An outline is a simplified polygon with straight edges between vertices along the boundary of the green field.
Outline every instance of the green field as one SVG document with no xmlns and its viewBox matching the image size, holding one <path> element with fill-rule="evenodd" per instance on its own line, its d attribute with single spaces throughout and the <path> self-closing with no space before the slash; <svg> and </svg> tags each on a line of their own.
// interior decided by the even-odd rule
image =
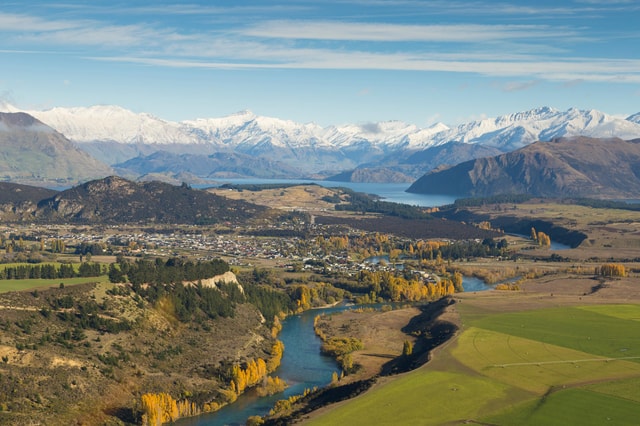
<svg viewBox="0 0 640 426">
<path fill-rule="evenodd" d="M 0 293 L 6 292 L 27 290 L 40 288 L 57 287 L 62 283 L 66 286 L 69 285 L 74 285 L 88 283 L 102 283 L 109 282 L 108 276 L 104 275 L 97 277 L 83 277 L 54 279 L 35 279 L 13 280 L 0 280 Z"/>
<path fill-rule="evenodd" d="M 312 425 L 344 424 L 459 424 L 469 421 L 497 425 L 638 424 L 640 412 L 640 305 L 615 305 L 556 308 L 497 314 L 461 304 L 458 308 L 465 326 L 456 340 L 448 343 L 431 363 L 413 372 L 397 377 L 365 394 L 308 421 Z"/>
<path fill-rule="evenodd" d="M 508 410 L 497 416 L 492 416 L 484 419 L 485 422 L 502 425 L 541 425 L 554 426 L 577 425 L 586 426 L 591 425 L 595 426 L 602 425 L 638 425 L 639 413 L 639 403 L 612 396 L 581 389 L 568 389 L 551 394 L 542 400 L 536 400 Z"/>
<path fill-rule="evenodd" d="M 615 358 L 622 357 L 639 357 L 636 361 L 640 361 L 640 326 L 637 321 L 627 318 L 627 314 L 633 315 L 633 310 L 627 305 L 616 306 L 593 306 L 585 308 L 557 308 L 492 315 L 468 322 L 477 327 L 550 344 L 569 348 L 596 355 Z M 619 310 L 622 314 L 615 316 L 610 313 Z M 640 311 L 640 307 L 635 306 L 636 310 Z"/>
</svg>

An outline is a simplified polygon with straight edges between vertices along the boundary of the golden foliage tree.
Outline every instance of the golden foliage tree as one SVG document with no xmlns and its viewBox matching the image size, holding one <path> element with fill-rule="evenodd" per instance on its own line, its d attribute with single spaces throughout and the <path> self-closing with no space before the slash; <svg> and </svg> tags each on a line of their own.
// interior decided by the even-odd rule
<svg viewBox="0 0 640 426">
<path fill-rule="evenodd" d="M 143 414 L 142 419 L 142 424 L 148 426 L 159 426 L 165 423 L 172 422 L 178 419 L 179 415 L 177 404 L 175 400 L 167 393 L 147 393 L 142 395 L 141 402 Z"/>
<path fill-rule="evenodd" d="M 409 340 L 405 340 L 403 346 L 403 353 L 402 351 L 403 356 L 409 356 L 412 354 L 413 350 L 413 344 Z"/>
<path fill-rule="evenodd" d="M 261 386 L 257 388 L 257 392 L 259 396 L 266 396 L 275 394 L 283 391 L 287 388 L 287 383 L 282 379 L 276 376 L 275 377 L 268 376 L 264 378 Z"/>
<path fill-rule="evenodd" d="M 456 271 L 453 275 L 453 279 L 452 279 L 455 290 L 459 292 L 464 291 L 463 286 L 463 276 L 460 272 Z"/>
<path fill-rule="evenodd" d="M 551 243 L 550 237 L 545 233 L 541 231 L 540 230 L 537 234 L 537 241 L 539 245 L 545 247 L 549 247 Z"/>
<path fill-rule="evenodd" d="M 607 277 L 626 277 L 626 269 L 624 265 L 616 263 L 607 263 L 595 268 L 596 275 Z"/>
<path fill-rule="evenodd" d="M 266 369 L 268 373 L 275 371 L 278 366 L 280 365 L 281 361 L 284 351 L 284 345 L 282 341 L 276 340 L 271 348 L 270 357 L 267 361 L 266 365 Z"/>
<path fill-rule="evenodd" d="M 235 364 L 232 368 L 232 378 L 230 386 L 238 395 L 244 392 L 245 389 L 256 385 L 267 375 L 267 364 L 263 359 L 257 358 L 246 363 L 246 367 L 242 368 L 239 364 Z"/>
</svg>

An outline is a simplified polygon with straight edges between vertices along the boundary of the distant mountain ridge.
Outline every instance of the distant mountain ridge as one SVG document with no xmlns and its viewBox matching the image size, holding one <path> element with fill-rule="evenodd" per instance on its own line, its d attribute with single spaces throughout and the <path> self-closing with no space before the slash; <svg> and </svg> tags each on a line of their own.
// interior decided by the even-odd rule
<svg viewBox="0 0 640 426">
<path fill-rule="evenodd" d="M 263 177 L 322 178 L 350 172 L 352 176 L 370 176 L 375 182 L 388 176 L 395 178 L 402 175 L 415 179 L 441 164 L 452 164 L 501 152 L 509 152 L 537 141 L 547 141 L 560 137 L 580 136 L 629 139 L 640 138 L 640 112 L 623 119 L 595 110 L 582 110 L 571 108 L 565 111 L 544 107 L 466 123 L 453 127 L 438 123 L 426 128 L 398 121 L 352 124 L 323 127 L 313 123 L 303 124 L 277 118 L 259 116 L 247 110 L 221 118 L 206 118 L 173 122 L 161 119 L 145 113 L 136 113 L 117 106 L 94 106 L 86 108 L 54 108 L 47 111 L 26 111 L 66 136 L 84 150 L 106 163 L 124 169 L 131 167 L 130 174 L 158 173 L 164 168 L 173 172 L 191 172 L 187 169 L 176 170 L 176 156 L 190 154 L 195 162 L 207 168 L 197 176 Z M 231 164 L 221 164 L 205 157 L 223 153 L 253 157 L 251 169 L 240 170 Z M 159 163 L 158 151 L 170 152 L 175 157 L 165 156 L 165 164 Z M 0 105 L 0 110 L 18 110 L 8 105 Z M 367 173 L 353 173 L 361 168 L 367 168 Z"/>
<path fill-rule="evenodd" d="M 545 197 L 561 197 L 570 196 L 577 197 L 618 199 L 633 198 L 640 198 L 640 139 L 628 141 L 617 138 L 601 138 L 574 137 L 555 139 L 549 142 L 537 142 L 515 151 L 501 155 L 471 160 L 452 167 L 428 173 L 412 184 L 407 192 L 422 193 L 440 193 L 482 197 L 503 194 L 526 194 Z"/>
<path fill-rule="evenodd" d="M 0 176 L 3 180 L 52 186 L 73 184 L 85 180 L 105 176 L 114 172 L 111 168 L 78 148 L 60 133 L 30 115 L 21 112 L 9 113 L 0 113 Z"/>
<path fill-rule="evenodd" d="M 483 119 L 450 127 L 438 122 L 427 129 L 399 121 L 338 125 L 323 127 L 313 123 L 297 123 L 293 121 L 255 115 L 248 110 L 224 117 L 187 120 L 180 122 L 167 121 L 145 113 L 135 113 L 118 106 L 94 106 L 73 108 L 55 108 L 43 111 L 24 111 L 57 130 L 73 141 L 81 143 L 101 141 L 110 141 L 129 144 L 208 144 L 220 147 L 241 147 L 252 149 L 267 141 L 275 146 L 293 148 L 323 147 L 342 148 L 359 145 L 364 142 L 387 151 L 394 148 L 422 149 L 454 141 L 469 143 L 480 143 L 512 150 L 538 140 L 548 141 L 556 137 L 581 135 L 593 137 L 617 137 L 628 140 L 637 137 L 640 129 L 640 112 L 621 119 L 596 110 L 581 110 L 574 108 L 563 111 L 548 107 L 542 107 L 492 118 Z M 17 112 L 16 108 L 0 103 L 0 111 Z"/>
</svg>

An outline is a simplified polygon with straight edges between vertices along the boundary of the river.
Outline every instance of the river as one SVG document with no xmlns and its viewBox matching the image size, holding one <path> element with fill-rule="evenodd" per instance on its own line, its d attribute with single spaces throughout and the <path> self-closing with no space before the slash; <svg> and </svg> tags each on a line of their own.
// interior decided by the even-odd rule
<svg viewBox="0 0 640 426">
<path fill-rule="evenodd" d="M 278 337 L 286 346 L 280 366 L 274 374 L 288 382 L 289 387 L 282 393 L 267 397 L 259 397 L 253 392 L 248 392 L 240 396 L 236 402 L 224 407 L 216 413 L 207 414 L 192 418 L 178 420 L 175 425 L 186 426 L 244 425 L 248 417 L 255 415 L 265 416 L 274 405 L 276 401 L 294 395 L 302 394 L 304 390 L 328 385 L 331 381 L 332 373 L 341 371 L 332 358 L 325 356 L 320 353 L 321 340 L 316 336 L 313 327 L 314 317 L 322 313 L 329 313 L 351 308 L 348 306 L 338 306 L 329 308 L 309 310 L 300 314 L 287 317 L 282 323 L 282 330 Z"/>
<path fill-rule="evenodd" d="M 331 382 L 333 372 L 340 372 L 339 368 L 333 359 L 320 353 L 321 340 L 316 336 L 313 327 L 314 317 L 322 313 L 330 313 L 352 308 L 354 307 L 341 305 L 335 307 L 310 310 L 298 315 L 287 317 L 282 323 L 283 327 L 278 338 L 284 343 L 285 349 L 280 366 L 274 374 L 283 379 L 290 385 L 283 393 L 267 397 L 258 397 L 255 393 L 250 391 L 240 396 L 236 402 L 224 407 L 216 413 L 206 414 L 191 418 L 182 419 L 175 423 L 178 426 L 205 426 L 244 425 L 248 417 L 256 415 L 262 416 L 267 414 L 278 400 L 301 394 L 307 389 L 326 386 Z M 476 277 L 464 277 L 463 284 L 465 291 L 484 291 L 492 288 Z"/>
</svg>

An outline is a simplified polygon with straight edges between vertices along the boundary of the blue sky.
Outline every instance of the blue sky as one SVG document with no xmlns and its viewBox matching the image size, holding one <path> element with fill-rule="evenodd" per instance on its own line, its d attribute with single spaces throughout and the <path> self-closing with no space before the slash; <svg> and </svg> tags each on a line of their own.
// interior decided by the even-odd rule
<svg viewBox="0 0 640 426">
<path fill-rule="evenodd" d="M 325 125 L 392 120 L 402 120 L 423 127 L 441 120 L 448 125 L 539 107 L 594 109 L 622 116 L 640 111 L 640 6 L 638 0 L 472 1 L 373 0 L 209 1 L 46 1 L 21 0 L 0 2 L 0 99 L 25 109 L 113 104 L 169 120 L 218 117 L 248 108 L 257 114 Z"/>
</svg>

